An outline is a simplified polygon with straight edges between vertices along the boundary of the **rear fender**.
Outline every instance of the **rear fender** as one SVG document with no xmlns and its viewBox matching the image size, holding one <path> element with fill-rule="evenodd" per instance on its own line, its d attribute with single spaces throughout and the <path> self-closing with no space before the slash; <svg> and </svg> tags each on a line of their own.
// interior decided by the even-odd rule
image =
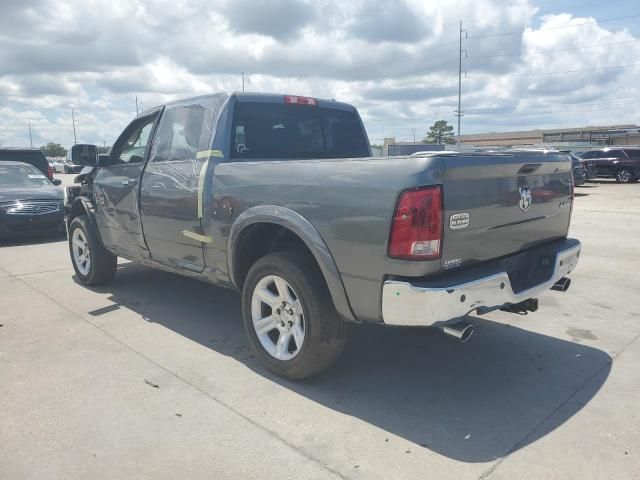
<svg viewBox="0 0 640 480">
<path fill-rule="evenodd" d="M 238 286 L 234 277 L 235 267 L 235 250 L 238 238 L 243 230 L 251 225 L 258 223 L 269 223 L 281 226 L 290 230 L 300 238 L 311 252 L 320 268 L 329 290 L 337 311 L 345 319 L 353 322 L 357 321 L 353 314 L 336 264 L 328 248 L 315 228 L 301 215 L 285 207 L 269 205 L 261 205 L 246 210 L 238 217 L 232 226 L 228 242 L 228 252 L 227 259 L 230 278 L 234 285 Z"/>
</svg>

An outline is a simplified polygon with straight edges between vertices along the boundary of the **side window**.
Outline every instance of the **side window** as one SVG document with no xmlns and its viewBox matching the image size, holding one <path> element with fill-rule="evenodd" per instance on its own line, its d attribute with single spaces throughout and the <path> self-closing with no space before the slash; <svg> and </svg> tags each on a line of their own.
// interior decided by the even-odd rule
<svg viewBox="0 0 640 480">
<path fill-rule="evenodd" d="M 117 164 L 140 163 L 144 162 L 145 153 L 148 146 L 156 117 L 155 115 L 145 119 L 137 124 L 134 122 L 129 128 L 123 140 L 119 140 L 112 154 L 113 163 Z"/>
<path fill-rule="evenodd" d="M 591 159 L 595 158 L 595 152 L 591 151 L 584 153 L 582 156 L 583 159 Z"/>
<path fill-rule="evenodd" d="M 628 149 L 630 150 L 625 150 L 626 154 L 630 157 L 629 158 L 636 160 L 640 160 L 640 150 L 636 150 Z"/>
<path fill-rule="evenodd" d="M 612 150 L 608 153 L 610 157 L 614 157 L 620 159 L 625 159 L 627 158 L 624 152 L 620 150 Z"/>
<path fill-rule="evenodd" d="M 168 107 L 162 115 L 151 153 L 150 162 L 160 162 L 176 160 L 195 160 L 198 151 L 208 149 L 206 145 L 209 139 L 210 127 L 205 120 L 207 110 L 204 105 L 196 104 Z"/>
</svg>

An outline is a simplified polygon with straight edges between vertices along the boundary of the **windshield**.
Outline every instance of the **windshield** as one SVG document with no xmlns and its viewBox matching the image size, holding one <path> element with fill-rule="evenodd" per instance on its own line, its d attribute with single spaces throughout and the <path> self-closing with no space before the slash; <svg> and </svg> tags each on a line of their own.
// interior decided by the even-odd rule
<svg viewBox="0 0 640 480">
<path fill-rule="evenodd" d="M 52 185 L 49 181 L 39 170 L 32 166 L 27 164 L 22 165 L 0 165 L 0 188 L 25 188 Z"/>
<path fill-rule="evenodd" d="M 333 108 L 270 103 L 248 102 L 240 102 L 235 105 L 232 138 L 231 157 L 238 159 L 298 159 L 368 157 L 369 153 L 364 130 L 355 112 Z"/>
</svg>

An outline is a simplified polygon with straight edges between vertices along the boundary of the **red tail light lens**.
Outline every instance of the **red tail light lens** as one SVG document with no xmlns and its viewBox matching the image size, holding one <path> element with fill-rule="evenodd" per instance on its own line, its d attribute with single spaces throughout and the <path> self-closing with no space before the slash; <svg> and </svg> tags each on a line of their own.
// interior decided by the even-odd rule
<svg viewBox="0 0 640 480">
<path fill-rule="evenodd" d="M 284 100 L 285 104 L 295 104 L 299 105 L 318 106 L 318 101 L 314 98 L 298 96 L 285 95 Z"/>
<path fill-rule="evenodd" d="M 440 185 L 404 191 L 399 200 L 393 217 L 388 248 L 388 255 L 393 258 L 413 260 L 422 260 L 439 258 L 441 253 L 442 229 L 442 190 Z"/>
<path fill-rule="evenodd" d="M 54 179 L 53 174 L 53 167 L 50 165 L 48 165 L 48 168 L 47 175 L 50 181 Z"/>
</svg>

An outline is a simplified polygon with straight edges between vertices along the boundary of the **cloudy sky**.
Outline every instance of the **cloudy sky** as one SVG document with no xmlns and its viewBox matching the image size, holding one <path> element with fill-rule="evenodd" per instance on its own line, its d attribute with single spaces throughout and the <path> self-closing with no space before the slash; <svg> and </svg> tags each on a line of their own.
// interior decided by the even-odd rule
<svg viewBox="0 0 640 480">
<path fill-rule="evenodd" d="M 68 146 L 74 142 L 70 108 L 77 109 L 78 141 L 110 145 L 136 112 L 136 95 L 145 108 L 170 100 L 218 91 L 242 89 L 242 71 L 246 74 L 248 91 L 291 93 L 350 102 L 360 109 L 372 143 L 381 143 L 383 137 L 394 136 L 400 141 L 423 137 L 430 124 L 441 118 L 456 123 L 459 20 L 469 34 L 462 44 L 468 55 L 464 60 L 462 133 L 573 126 L 640 123 L 640 4 L 635 0 L 581 1 L 489 0 L 177 0 L 0 0 L 0 143 L 6 146 L 29 146 L 28 122 L 32 124 L 34 146 L 53 141 Z"/>
</svg>

